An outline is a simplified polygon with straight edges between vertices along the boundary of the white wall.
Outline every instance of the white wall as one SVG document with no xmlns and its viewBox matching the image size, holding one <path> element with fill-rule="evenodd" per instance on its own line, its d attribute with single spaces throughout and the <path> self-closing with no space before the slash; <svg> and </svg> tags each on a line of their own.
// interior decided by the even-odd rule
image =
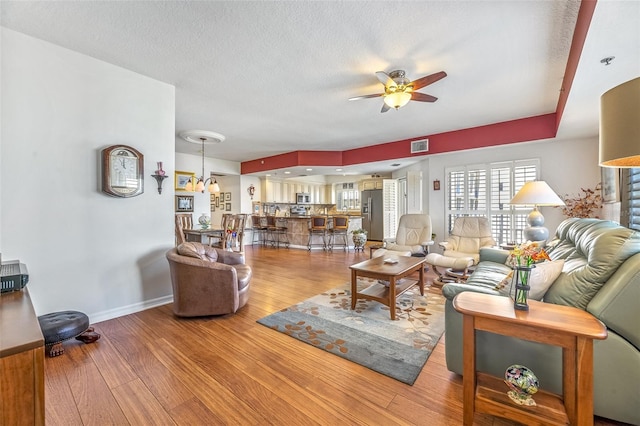
<svg viewBox="0 0 640 426">
<path fill-rule="evenodd" d="M 156 168 L 156 161 L 163 161 L 165 170 L 174 171 L 175 99 L 174 87 L 109 64 L 3 28 L 2 33 L 2 109 L 0 231 L 3 259 L 18 259 L 27 265 L 30 275 L 29 289 L 38 315 L 54 311 L 70 309 L 86 312 L 93 322 L 121 315 L 171 300 L 171 286 L 165 253 L 174 243 L 172 179 L 165 179 L 163 194 L 158 194 L 156 181 L 150 176 Z M 109 197 L 99 191 L 101 149 L 112 144 L 130 144 L 144 155 L 145 193 L 129 199 Z"/>
<path fill-rule="evenodd" d="M 580 188 L 593 188 L 600 180 L 600 169 L 598 165 L 598 139 L 584 140 L 552 140 L 522 143 L 503 146 L 429 156 L 425 160 L 394 172 L 393 178 L 405 177 L 408 170 L 423 170 L 424 183 L 423 188 L 424 211 L 429 213 L 432 219 L 433 231 L 438 235 L 437 240 L 442 241 L 447 234 L 445 216 L 446 178 L 445 171 L 447 167 L 504 161 L 523 159 L 539 158 L 541 166 L 540 178 L 545 181 L 560 195 L 580 193 Z M 541 211 L 545 218 L 545 225 L 552 235 L 561 221 L 565 219 L 560 209 L 542 206 Z M 436 179 L 440 180 L 441 190 L 437 191 L 433 190 L 433 183 Z"/>
</svg>

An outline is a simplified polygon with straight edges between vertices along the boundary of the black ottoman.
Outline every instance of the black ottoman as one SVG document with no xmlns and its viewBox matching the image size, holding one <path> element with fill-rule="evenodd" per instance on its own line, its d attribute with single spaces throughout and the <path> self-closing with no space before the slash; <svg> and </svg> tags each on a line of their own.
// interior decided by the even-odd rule
<svg viewBox="0 0 640 426">
<path fill-rule="evenodd" d="M 91 343 L 99 339 L 100 335 L 96 333 L 90 325 L 88 316 L 82 312 L 74 311 L 61 311 L 39 316 L 38 320 L 43 334 L 48 355 L 54 357 L 64 353 L 62 342 L 71 338 L 75 338 L 86 343 Z"/>
</svg>

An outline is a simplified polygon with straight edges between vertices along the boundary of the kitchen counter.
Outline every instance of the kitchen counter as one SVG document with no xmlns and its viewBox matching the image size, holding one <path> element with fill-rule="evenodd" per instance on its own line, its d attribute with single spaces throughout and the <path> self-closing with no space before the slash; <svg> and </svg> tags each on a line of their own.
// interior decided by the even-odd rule
<svg viewBox="0 0 640 426">
<path fill-rule="evenodd" d="M 309 236 L 309 223 L 312 216 L 310 215 L 306 215 L 294 216 L 288 216 L 290 217 L 280 216 L 277 217 L 277 221 L 280 223 L 286 222 L 288 230 L 287 229 L 287 234 L 290 244 L 290 248 L 307 249 L 307 247 Z M 362 228 L 362 216 L 358 215 L 349 215 L 348 235 L 354 230 Z M 343 216 L 340 214 L 331 214 L 327 215 L 312 215 L 315 216 L 327 216 L 329 219 L 329 226 L 330 228 L 333 216 Z M 351 237 L 349 237 L 350 244 L 352 244 Z"/>
</svg>

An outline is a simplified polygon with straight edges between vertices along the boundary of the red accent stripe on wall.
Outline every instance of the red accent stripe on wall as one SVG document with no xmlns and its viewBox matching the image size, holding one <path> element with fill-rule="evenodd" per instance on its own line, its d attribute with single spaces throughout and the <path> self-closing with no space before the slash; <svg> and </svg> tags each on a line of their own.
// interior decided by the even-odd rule
<svg viewBox="0 0 640 426">
<path fill-rule="evenodd" d="M 297 166 L 342 166 L 441 153 L 529 141 L 546 139 L 555 137 L 556 131 L 556 117 L 554 113 L 544 115 L 498 123 L 466 129 L 392 142 L 344 151 L 296 151 L 283 154 L 245 162 L 241 163 L 241 173 L 245 174 Z M 411 141 L 429 138 L 429 153 L 411 154 Z"/>
<path fill-rule="evenodd" d="M 281 169 L 298 166 L 342 166 L 342 151 L 294 151 L 287 153 L 263 158 L 244 162 L 241 163 L 241 174 L 254 173 L 269 170 Z"/>
<path fill-rule="evenodd" d="M 596 6 L 597 0 L 582 0 L 578 14 L 576 25 L 573 36 L 562 85 L 556 109 L 556 131 L 560 124 L 562 117 L 578 65 L 593 15 Z"/>
</svg>

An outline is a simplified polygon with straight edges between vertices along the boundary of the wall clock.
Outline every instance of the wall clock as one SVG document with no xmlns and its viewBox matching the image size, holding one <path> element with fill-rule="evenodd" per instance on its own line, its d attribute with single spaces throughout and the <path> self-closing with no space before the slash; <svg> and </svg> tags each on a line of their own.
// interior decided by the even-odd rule
<svg viewBox="0 0 640 426">
<path fill-rule="evenodd" d="M 131 197 L 139 195 L 144 192 L 143 161 L 143 154 L 131 147 L 124 145 L 113 145 L 102 150 L 102 191 L 109 195 L 119 197 Z"/>
</svg>

